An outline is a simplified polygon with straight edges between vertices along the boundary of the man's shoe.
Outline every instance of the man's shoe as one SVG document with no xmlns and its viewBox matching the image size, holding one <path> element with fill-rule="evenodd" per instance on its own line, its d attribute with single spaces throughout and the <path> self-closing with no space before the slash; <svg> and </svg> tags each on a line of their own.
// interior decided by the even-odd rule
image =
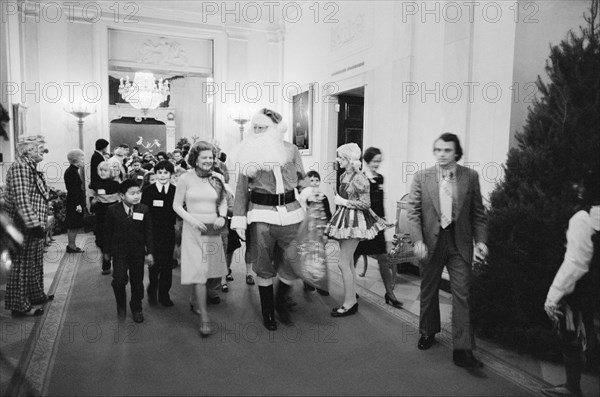
<svg viewBox="0 0 600 397">
<path fill-rule="evenodd" d="M 211 297 L 207 297 L 207 303 L 210 304 L 218 304 L 222 301 L 221 300 L 219 296 L 215 296 Z"/>
<path fill-rule="evenodd" d="M 157 296 L 157 291 L 154 289 L 149 288 L 146 290 L 148 298 L 148 303 L 151 305 L 155 305 L 157 302 L 158 301 Z"/>
<path fill-rule="evenodd" d="M 266 314 L 268 315 L 263 315 L 263 324 L 266 329 L 270 331 L 274 331 L 277 330 L 277 323 L 275 319 L 273 314 Z"/>
<path fill-rule="evenodd" d="M 55 295 L 53 294 L 49 294 L 51 295 L 46 295 L 45 299 L 37 301 L 32 301 L 31 304 L 36 305 L 42 305 L 50 301 L 54 300 Z"/>
<path fill-rule="evenodd" d="M 246 277 L 246 284 L 251 285 L 255 285 L 255 283 L 254 279 L 252 275 L 248 274 Z"/>
<path fill-rule="evenodd" d="M 42 308 L 35 308 L 35 310 L 33 310 L 34 308 L 31 309 L 27 311 L 25 311 L 11 310 L 11 315 L 16 318 L 20 317 L 35 316 L 39 316 L 43 315 L 44 311 Z"/>
<path fill-rule="evenodd" d="M 158 300 L 160 304 L 166 307 L 170 307 L 174 306 L 174 304 L 170 297 L 166 297 L 162 298 L 158 298 L 160 299 Z"/>
<path fill-rule="evenodd" d="M 142 323 L 144 321 L 143 312 L 141 311 L 135 311 L 137 312 L 133 312 L 132 315 L 134 322 L 138 323 Z"/>
<path fill-rule="evenodd" d="M 82 253 L 85 251 L 78 247 L 72 248 L 68 246 L 66 248 L 66 252 L 69 253 Z"/>
<path fill-rule="evenodd" d="M 117 310 L 117 316 L 119 321 L 125 321 L 127 313 L 126 307 L 118 307 Z"/>
<path fill-rule="evenodd" d="M 484 366 L 482 362 L 475 358 L 471 350 L 453 350 L 453 360 L 455 364 L 460 367 L 471 368 L 481 368 Z"/>
<path fill-rule="evenodd" d="M 421 336 L 418 342 L 418 349 L 421 350 L 426 350 L 430 348 L 435 342 L 435 335 L 428 336 L 422 335 Z"/>
<path fill-rule="evenodd" d="M 546 388 L 541 389 L 542 394 L 549 397 L 582 397 L 582 390 L 572 390 L 568 388 L 566 384 L 562 384 L 557 386 Z"/>
</svg>

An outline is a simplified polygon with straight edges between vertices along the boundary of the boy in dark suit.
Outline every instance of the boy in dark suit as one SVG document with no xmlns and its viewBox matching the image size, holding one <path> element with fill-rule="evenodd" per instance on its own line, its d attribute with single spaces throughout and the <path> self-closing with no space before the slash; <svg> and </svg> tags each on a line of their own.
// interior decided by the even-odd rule
<svg viewBox="0 0 600 397">
<path fill-rule="evenodd" d="M 171 176 L 174 172 L 174 165 L 165 159 L 155 165 L 154 170 L 157 178 L 156 182 L 147 186 L 143 191 L 141 202 L 150 208 L 154 240 L 153 252 L 155 259 L 155 265 L 149 268 L 149 284 L 147 290 L 149 304 L 155 304 L 158 300 L 163 306 L 170 307 L 174 305 L 170 298 L 169 293 L 172 283 L 172 264 L 175 241 L 175 229 L 176 215 L 173 209 L 173 202 L 175 194 L 175 186 L 170 183 Z"/>
<path fill-rule="evenodd" d="M 138 186 L 141 186 L 143 182 L 144 176 L 147 172 L 146 170 L 141 167 L 141 160 L 138 158 L 134 158 L 130 165 L 131 169 L 127 175 L 127 179 L 131 179 L 136 181 L 138 184 Z"/>
<path fill-rule="evenodd" d="M 126 286 L 129 280 L 131 287 L 131 294 L 130 307 L 134 321 L 138 323 L 143 322 L 142 306 L 141 302 L 143 298 L 144 258 L 150 267 L 155 263 L 152 254 L 153 246 L 153 239 L 150 209 L 145 205 L 140 203 L 140 188 L 135 180 L 125 180 L 120 186 L 119 192 L 122 202 L 110 206 L 107 212 L 104 225 L 105 239 L 104 260 L 109 261 L 112 255 L 113 263 L 113 277 L 112 286 L 115 294 L 117 305 L 117 312 L 120 319 L 124 319 L 126 315 Z"/>
</svg>

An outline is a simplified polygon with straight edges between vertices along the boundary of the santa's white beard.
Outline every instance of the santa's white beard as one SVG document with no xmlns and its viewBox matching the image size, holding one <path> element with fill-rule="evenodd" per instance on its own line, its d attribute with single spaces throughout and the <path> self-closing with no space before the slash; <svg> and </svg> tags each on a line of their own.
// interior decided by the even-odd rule
<svg viewBox="0 0 600 397">
<path fill-rule="evenodd" d="M 244 174 L 249 176 L 258 170 L 272 170 L 274 164 L 279 164 L 283 166 L 293 160 L 289 155 L 284 145 L 283 135 L 277 131 L 275 127 L 271 127 L 262 134 L 255 134 L 252 129 L 245 135 L 245 139 L 238 146 L 235 151 L 234 160 Z"/>
</svg>

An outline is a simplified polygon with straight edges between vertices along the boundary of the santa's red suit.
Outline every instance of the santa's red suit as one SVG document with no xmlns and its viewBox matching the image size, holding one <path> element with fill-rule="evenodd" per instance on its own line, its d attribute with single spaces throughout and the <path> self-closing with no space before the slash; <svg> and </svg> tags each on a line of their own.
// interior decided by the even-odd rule
<svg viewBox="0 0 600 397">
<path fill-rule="evenodd" d="M 300 204 L 296 199 L 294 190 L 306 176 L 298 148 L 282 139 L 286 127 L 279 114 L 268 109 L 262 109 L 252 119 L 249 133 L 239 149 L 236 161 L 240 168 L 237 185 L 231 228 L 236 230 L 243 238 L 247 230 L 250 243 L 245 248 L 250 251 L 259 289 L 264 325 L 269 330 L 277 329 L 274 314 L 276 308 L 282 323 L 291 323 L 285 299 L 290 289 L 291 281 L 298 278 L 292 270 L 291 261 L 298 259 L 294 240 L 305 213 Z M 274 300 L 273 282 L 275 275 L 280 279 Z"/>
</svg>

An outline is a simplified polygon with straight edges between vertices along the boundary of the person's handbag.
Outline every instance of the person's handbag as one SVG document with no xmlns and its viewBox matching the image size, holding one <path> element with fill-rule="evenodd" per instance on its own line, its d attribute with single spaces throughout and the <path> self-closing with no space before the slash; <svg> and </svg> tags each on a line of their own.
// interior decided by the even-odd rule
<svg viewBox="0 0 600 397">
<path fill-rule="evenodd" d="M 220 236 L 226 228 L 226 226 L 221 227 L 223 228 L 216 229 L 213 224 L 206 224 L 204 225 L 208 228 L 207 229 L 206 231 L 201 231 L 202 236 L 203 235 L 212 236 Z"/>
</svg>

